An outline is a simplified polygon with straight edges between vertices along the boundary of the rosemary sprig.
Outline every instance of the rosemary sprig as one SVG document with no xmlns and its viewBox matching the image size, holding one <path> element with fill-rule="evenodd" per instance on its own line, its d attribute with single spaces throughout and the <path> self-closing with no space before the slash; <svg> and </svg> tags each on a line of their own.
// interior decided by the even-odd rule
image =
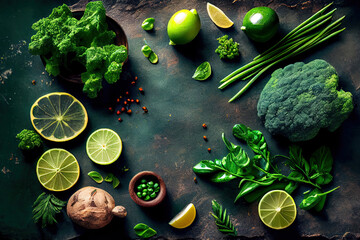
<svg viewBox="0 0 360 240">
<path fill-rule="evenodd" d="M 57 223 L 55 216 L 58 213 L 60 213 L 61 209 L 65 206 L 67 202 L 59 199 L 52 194 L 48 194 L 44 192 L 40 194 L 36 200 L 33 205 L 33 219 L 35 223 L 39 222 L 41 219 L 42 226 L 43 228 L 47 226 L 52 224 Z"/>
<path fill-rule="evenodd" d="M 215 199 L 214 201 L 213 199 L 212 204 L 213 213 L 211 213 L 215 220 L 215 222 L 219 231 L 230 236 L 236 236 L 237 234 L 237 232 L 233 224 L 230 220 L 230 218 L 228 214 L 227 215 L 227 210 L 222 207 Z"/>
</svg>

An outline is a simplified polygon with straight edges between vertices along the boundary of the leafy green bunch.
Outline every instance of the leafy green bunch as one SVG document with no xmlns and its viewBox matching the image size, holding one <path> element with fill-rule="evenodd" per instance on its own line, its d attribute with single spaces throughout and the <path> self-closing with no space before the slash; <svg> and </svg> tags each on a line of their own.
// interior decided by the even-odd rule
<svg viewBox="0 0 360 240">
<path fill-rule="evenodd" d="M 242 124 L 236 124 L 233 128 L 233 132 L 234 136 L 244 141 L 252 149 L 254 156 L 250 157 L 241 146 L 235 145 L 227 140 L 223 133 L 222 138 L 229 152 L 226 156 L 221 159 L 209 160 L 202 160 L 193 167 L 193 171 L 197 174 L 208 176 L 212 182 L 217 182 L 219 183 L 228 182 L 234 179 L 240 179 L 239 186 L 239 191 L 234 202 L 243 197 L 247 202 L 252 202 L 258 199 L 270 190 L 281 189 L 287 191 L 290 195 L 301 184 L 307 184 L 314 188 L 313 192 L 307 192 L 303 202 L 307 202 L 309 197 L 317 199 L 312 202 L 312 206 L 303 209 L 309 209 L 314 208 L 330 192 L 323 193 L 321 187 L 331 182 L 333 177 L 330 173 L 333 161 L 329 148 L 325 147 L 321 147 L 312 154 L 309 161 L 303 156 L 301 147 L 295 146 L 290 146 L 289 151 L 289 156 L 283 156 L 279 155 L 273 157 L 268 149 L 268 146 L 262 133 L 257 130 L 253 130 Z M 273 160 L 277 157 L 282 157 L 286 159 L 285 164 L 291 169 L 289 174 L 284 174 Z M 322 206 L 314 209 L 319 211 L 323 208 L 323 203 Z M 300 204 L 301 208 L 305 204 Z"/>
<path fill-rule="evenodd" d="M 87 4 L 84 14 L 79 20 L 73 17 L 72 13 L 66 4 L 53 9 L 52 13 L 46 18 L 41 19 L 33 24 L 32 27 L 37 33 L 31 37 L 29 48 L 29 52 L 34 55 L 41 55 L 46 63 L 46 71 L 53 76 L 59 75 L 61 71 L 72 72 L 72 66 L 82 65 L 86 70 L 81 76 L 84 86 L 83 90 L 91 98 L 95 98 L 102 87 L 102 79 L 104 78 L 109 84 L 117 82 L 120 77 L 123 63 L 127 58 L 127 50 L 125 46 L 120 46 L 114 45 L 115 32 L 109 30 L 106 21 L 106 11 L 101 1 L 94 1 Z"/>
<path fill-rule="evenodd" d="M 228 35 L 225 35 L 217 39 L 220 45 L 218 47 L 215 51 L 215 53 L 219 54 L 220 59 L 234 59 L 234 58 L 239 56 L 239 43 L 235 42 L 232 38 L 228 39 Z"/>
</svg>

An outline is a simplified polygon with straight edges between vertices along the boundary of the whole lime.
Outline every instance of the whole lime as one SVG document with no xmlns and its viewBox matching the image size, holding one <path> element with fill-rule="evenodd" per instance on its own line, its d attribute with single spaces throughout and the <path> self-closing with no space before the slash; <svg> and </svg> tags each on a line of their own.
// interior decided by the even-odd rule
<svg viewBox="0 0 360 240">
<path fill-rule="evenodd" d="M 247 12 L 245 16 L 243 21 L 243 25 L 241 28 L 251 40 L 258 42 L 267 42 L 277 33 L 279 25 L 279 19 L 277 13 L 272 9 L 268 7 L 256 7 Z"/>
<path fill-rule="evenodd" d="M 170 45 L 180 45 L 188 43 L 192 41 L 196 37 L 200 30 L 201 26 L 199 15 L 195 9 L 189 10 L 184 9 L 175 13 L 170 19 L 168 23 L 167 29 L 168 35 L 170 39 Z"/>
</svg>

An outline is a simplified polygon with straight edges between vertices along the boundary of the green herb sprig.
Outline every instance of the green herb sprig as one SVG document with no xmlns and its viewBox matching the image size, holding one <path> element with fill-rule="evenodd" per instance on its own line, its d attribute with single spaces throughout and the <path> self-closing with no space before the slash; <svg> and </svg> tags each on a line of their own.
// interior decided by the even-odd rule
<svg viewBox="0 0 360 240">
<path fill-rule="evenodd" d="M 237 234 L 237 232 L 233 224 L 230 219 L 230 217 L 227 212 L 227 210 L 222 207 L 216 200 L 213 200 L 212 203 L 212 207 L 213 213 L 210 214 L 215 218 L 215 222 L 219 231 L 230 236 L 236 236 Z"/>
<path fill-rule="evenodd" d="M 141 238 L 149 238 L 156 235 L 157 233 L 156 231 L 147 225 L 143 223 L 138 223 L 134 228 L 135 234 Z"/>
<path fill-rule="evenodd" d="M 332 4 L 330 3 L 298 26 L 289 33 L 275 45 L 263 53 L 255 57 L 253 61 L 236 70 L 221 80 L 220 83 L 219 89 L 223 89 L 232 83 L 238 80 L 246 80 L 250 79 L 248 83 L 236 94 L 228 101 L 231 102 L 239 97 L 265 72 L 277 64 L 307 51 L 344 31 L 346 28 L 339 28 L 345 16 L 344 16 L 329 24 L 336 9 L 333 10 L 325 14 L 325 13 Z"/>
<path fill-rule="evenodd" d="M 35 223 L 39 222 L 41 220 L 42 229 L 43 228 L 52 224 L 57 223 L 57 220 L 55 219 L 55 215 L 59 213 L 66 204 L 67 202 L 59 199 L 52 194 L 48 194 L 44 192 L 40 194 L 34 203 L 32 207 L 33 207 L 33 219 Z"/>
<path fill-rule="evenodd" d="M 251 157 L 239 146 L 235 145 L 227 140 L 223 133 L 222 138 L 229 152 L 223 159 L 207 160 L 202 160 L 193 167 L 193 171 L 197 174 L 208 176 L 211 181 L 220 183 L 230 181 L 234 179 L 240 179 L 239 186 L 239 192 L 235 199 L 235 203 L 238 199 L 243 198 L 249 202 L 253 202 L 263 196 L 266 192 L 276 189 L 282 189 L 286 191 L 290 194 L 301 184 L 305 184 L 319 190 L 318 197 L 323 196 L 322 191 L 322 186 L 331 182 L 333 176 L 330 174 L 333 160 L 329 148 L 325 147 L 321 147 L 312 154 L 309 161 L 303 156 L 301 148 L 296 146 L 290 146 L 289 152 L 289 156 L 284 156 L 280 155 L 272 156 L 269 150 L 263 134 L 257 130 L 253 130 L 242 124 L 236 124 L 233 128 L 233 132 L 234 136 L 246 142 L 249 147 L 251 148 L 255 155 Z M 278 166 L 274 163 L 274 159 L 279 157 L 286 158 L 286 163 L 290 168 L 290 174 L 286 175 L 281 172 Z"/>
</svg>

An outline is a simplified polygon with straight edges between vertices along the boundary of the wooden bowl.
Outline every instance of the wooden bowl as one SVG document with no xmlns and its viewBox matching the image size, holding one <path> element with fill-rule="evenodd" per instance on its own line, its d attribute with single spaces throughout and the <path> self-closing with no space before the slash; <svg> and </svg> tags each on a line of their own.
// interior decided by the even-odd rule
<svg viewBox="0 0 360 240">
<path fill-rule="evenodd" d="M 131 180 L 129 184 L 129 193 L 133 201 L 137 204 L 143 207 L 153 207 L 161 203 L 165 197 L 166 193 L 166 187 L 164 182 L 162 178 L 157 174 L 151 171 L 142 171 L 135 175 Z M 144 200 L 140 198 L 136 195 L 136 187 L 144 177 L 146 179 L 153 179 L 158 182 L 160 186 L 160 190 L 158 194 L 153 200 L 147 201 Z"/>
<path fill-rule="evenodd" d="M 108 29 L 114 31 L 116 34 L 115 41 L 114 39 L 114 44 L 120 46 L 120 45 L 124 45 L 127 49 L 128 51 L 128 43 L 126 35 L 124 31 L 118 22 L 117 22 L 112 18 L 108 16 L 106 16 L 106 21 L 108 25 Z M 61 71 L 59 75 L 57 77 L 63 80 L 65 80 L 71 82 L 82 84 L 81 75 L 82 72 L 86 71 L 86 70 L 83 66 L 79 64 L 78 66 L 73 66 L 72 70 L 74 70 L 70 72 L 68 71 Z M 73 12 L 72 10 L 73 16 L 74 18 L 79 19 L 83 16 L 84 12 L 84 10 L 74 10 Z M 42 56 L 40 56 L 44 66 L 46 65 L 44 60 Z M 124 63 L 123 64 L 128 60 L 126 59 Z"/>
</svg>

